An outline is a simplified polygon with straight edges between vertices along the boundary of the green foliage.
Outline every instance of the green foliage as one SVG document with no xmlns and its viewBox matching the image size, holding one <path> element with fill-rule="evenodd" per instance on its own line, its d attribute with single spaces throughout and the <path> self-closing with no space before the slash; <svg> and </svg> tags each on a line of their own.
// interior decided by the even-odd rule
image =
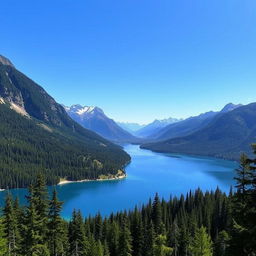
<svg viewBox="0 0 256 256">
<path fill-rule="evenodd" d="M 237 191 L 232 198 L 233 218 L 231 233 L 231 238 L 229 250 L 229 254 L 234 256 L 239 255 L 239 256 L 252 255 L 256 255 L 256 188 L 256 168 L 255 166 L 256 162 L 256 158 L 249 158 L 245 155 L 241 155 L 241 165 L 237 172 L 237 178 L 236 176 L 237 186 L 236 184 Z M 256 155 L 256 146 L 253 145 L 254 154 Z"/>
<path fill-rule="evenodd" d="M 5 206 L 3 210 L 3 217 L 4 215 L 3 221 L 5 233 L 4 237 L 5 237 L 7 241 L 8 253 L 9 256 L 16 256 L 18 251 L 19 246 L 18 242 L 20 241 L 20 235 L 18 223 L 18 217 L 17 212 L 10 194 L 8 194 L 5 201 Z"/>
<path fill-rule="evenodd" d="M 0 104 L 0 188 L 9 188 L 26 187 L 35 182 L 37 174 L 42 172 L 45 176 L 47 185 L 57 184 L 62 177 L 70 180 L 95 179 L 101 175 L 116 174 L 131 158 L 118 146 L 111 143 L 92 132 L 82 127 L 71 119 L 66 113 L 63 107 L 54 101 L 41 87 L 11 66 L 5 66 L 0 64 L 0 97 L 4 99 L 6 104 Z M 10 109 L 11 102 L 24 108 L 30 117 L 23 116 Z"/>
<path fill-rule="evenodd" d="M 162 235 L 158 235 L 160 236 L 157 236 L 156 241 L 155 239 L 154 254 L 156 256 L 170 256 L 172 253 L 173 249 L 167 246 L 166 245 L 166 236 Z"/>
<path fill-rule="evenodd" d="M 82 256 L 87 254 L 88 252 L 88 239 L 86 238 L 85 231 L 83 223 L 83 219 L 80 211 L 76 212 L 75 209 L 73 212 L 72 219 L 69 226 L 69 241 L 70 247 L 69 252 L 70 250 L 70 255 L 78 256 Z M 92 255 L 93 254 L 92 250 L 90 247 L 89 251 Z"/>
<path fill-rule="evenodd" d="M 63 203 L 58 201 L 56 189 L 55 191 L 54 189 L 52 199 L 49 204 L 48 223 L 48 246 L 50 250 L 50 254 L 53 255 L 65 255 L 65 253 L 68 249 L 68 242 L 67 231 L 65 228 L 65 223 L 62 219 L 60 215 Z"/>
<path fill-rule="evenodd" d="M 46 176 L 48 185 L 57 184 L 61 177 L 71 180 L 92 179 L 96 179 L 101 175 L 116 174 L 129 159 L 128 155 L 115 147 L 96 146 L 93 141 L 87 140 L 85 138 L 66 134 L 55 129 L 52 133 L 45 130 L 41 127 L 33 120 L 25 118 L 11 110 L 6 106 L 0 104 L 0 131 L 1 135 L 0 142 L 0 188 L 26 187 L 30 184 L 35 182 L 37 174 L 41 172 Z M 96 158 L 103 164 L 103 168 L 93 168 L 93 162 Z"/>
<path fill-rule="evenodd" d="M 62 205 L 58 200 L 56 190 L 49 201 L 43 176 L 39 175 L 34 185 L 30 187 L 28 198 L 28 205 L 25 209 L 20 207 L 17 200 L 14 201 L 7 195 L 3 216 L 0 220 L 0 255 L 21 256 L 141 256 L 232 256 L 251 256 L 255 255 L 255 203 L 254 199 L 255 191 L 255 160 L 244 157 L 237 176 L 245 178 L 237 179 L 238 191 L 227 196 L 219 190 L 204 193 L 199 189 L 194 192 L 190 192 L 185 196 L 175 197 L 166 202 L 163 198 L 161 203 L 157 194 L 154 201 L 149 200 L 148 204 L 128 212 L 119 212 L 103 219 L 99 213 L 94 217 L 83 218 L 80 211 L 74 210 L 71 221 L 64 220 L 60 217 Z M 245 166 L 248 172 L 246 176 L 241 175 Z M 244 189 L 240 184 L 245 184 Z M 246 183 L 247 178 L 250 182 Z"/>
<path fill-rule="evenodd" d="M 212 256 L 213 254 L 212 243 L 211 239 L 207 233 L 205 227 L 202 227 L 197 229 L 194 237 L 191 244 L 190 249 L 191 252 L 193 256 Z"/>
<path fill-rule="evenodd" d="M 120 233 L 119 242 L 119 247 L 118 252 L 120 256 L 132 256 L 132 239 L 131 235 L 130 230 L 128 227 L 128 225 L 127 220 L 125 214 L 122 220 Z"/>
<path fill-rule="evenodd" d="M 218 235 L 218 237 L 215 244 L 215 255 L 218 256 L 225 256 L 228 249 L 230 240 L 230 236 L 227 231 L 223 230 L 225 231 L 221 231 Z"/>
<path fill-rule="evenodd" d="M 6 256 L 8 252 L 7 247 L 7 240 L 6 237 L 5 239 L 6 235 L 4 231 L 5 228 L 2 222 L 3 222 L 1 218 L 0 220 L 0 256 Z"/>
<path fill-rule="evenodd" d="M 157 196 L 155 196 L 152 208 L 152 219 L 156 233 L 159 234 L 160 234 L 161 229 L 162 217 L 161 205 L 160 200 L 158 194 L 155 195 Z"/>
</svg>

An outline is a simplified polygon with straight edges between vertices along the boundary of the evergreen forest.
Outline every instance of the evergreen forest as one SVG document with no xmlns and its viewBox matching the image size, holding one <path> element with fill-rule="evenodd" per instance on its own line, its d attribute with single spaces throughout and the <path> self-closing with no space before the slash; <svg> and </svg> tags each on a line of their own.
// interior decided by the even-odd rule
<svg viewBox="0 0 256 256">
<path fill-rule="evenodd" d="M 84 218 L 79 210 L 74 210 L 70 220 L 66 220 L 61 217 L 62 202 L 58 200 L 56 190 L 52 195 L 48 195 L 44 176 L 39 174 L 34 184 L 30 186 L 27 198 L 27 206 L 20 206 L 18 200 L 11 197 L 10 193 L 7 193 L 5 205 L 3 209 L 0 224 L 0 255 L 19 256 L 158 256 L 225 256 L 256 256 L 256 158 L 248 158 L 244 153 L 241 157 L 240 166 L 237 170 L 235 189 L 227 195 L 221 192 L 218 188 L 214 191 L 203 192 L 199 189 L 178 197 L 172 197 L 168 200 L 161 199 L 158 194 L 151 200 L 140 208 L 136 207 L 130 211 L 119 212 L 106 217 L 99 213 L 95 216 L 91 216 Z M 253 146 L 255 156 L 256 154 L 256 146 Z"/>
</svg>

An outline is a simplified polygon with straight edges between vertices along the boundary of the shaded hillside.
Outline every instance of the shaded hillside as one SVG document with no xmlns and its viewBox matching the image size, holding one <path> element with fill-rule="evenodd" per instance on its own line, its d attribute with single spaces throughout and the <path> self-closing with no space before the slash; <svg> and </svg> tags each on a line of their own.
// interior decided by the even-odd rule
<svg viewBox="0 0 256 256">
<path fill-rule="evenodd" d="M 3 57 L 0 63 L 0 129 L 1 133 L 0 154 L 0 188 L 11 187 L 23 187 L 28 185 L 33 180 L 38 172 L 43 172 L 46 176 L 48 184 L 56 184 L 61 177 L 71 179 L 97 178 L 99 174 L 115 173 L 125 165 L 130 158 L 121 148 L 109 142 L 93 132 L 83 128 L 69 117 L 63 107 L 57 103 L 53 98 L 46 93 L 44 89 L 9 64 L 8 60 Z"/>
<path fill-rule="evenodd" d="M 220 114 L 228 112 L 233 110 L 241 106 L 240 104 L 236 105 L 231 103 L 228 103 L 221 111 L 217 112 L 211 111 L 201 114 L 197 116 L 191 117 L 176 123 L 171 124 L 158 131 L 151 135 L 151 139 L 160 141 L 177 137 L 181 137 L 186 136 L 207 126 L 217 114 Z"/>
<path fill-rule="evenodd" d="M 170 139 L 159 142 L 146 144 L 142 145 L 142 148 L 145 148 L 160 152 L 184 153 L 188 154 L 205 155 L 237 160 L 242 152 L 250 153 L 250 144 L 256 142 L 256 102 L 248 105 L 240 107 L 232 111 L 216 115 L 208 125 L 202 129 L 187 136 Z"/>
</svg>

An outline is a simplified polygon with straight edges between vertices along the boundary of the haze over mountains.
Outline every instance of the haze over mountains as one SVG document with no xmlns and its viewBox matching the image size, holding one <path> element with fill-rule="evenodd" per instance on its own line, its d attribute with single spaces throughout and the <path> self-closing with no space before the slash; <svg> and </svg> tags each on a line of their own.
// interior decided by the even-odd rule
<svg viewBox="0 0 256 256">
<path fill-rule="evenodd" d="M 231 111 L 241 106 L 241 104 L 236 105 L 231 103 L 230 103 L 225 106 L 224 106 L 222 110 L 217 112 L 211 111 L 203 113 L 197 116 L 187 118 L 187 119 L 169 125 L 158 131 L 152 133 L 150 138 L 154 140 L 163 140 L 172 138 L 185 136 L 194 132 L 207 126 L 215 116 L 221 113 L 223 113 Z"/>
<path fill-rule="evenodd" d="M 172 118 L 157 120 L 147 125 L 117 123 L 112 119 L 106 116 L 103 110 L 97 107 L 82 106 L 78 104 L 65 108 L 59 104 L 40 86 L 16 69 L 10 60 L 0 55 L 0 130 L 1 134 L 0 143 L 0 187 L 25 187 L 33 181 L 38 172 L 42 172 L 46 175 L 48 184 L 57 184 L 61 178 L 73 180 L 86 179 L 95 179 L 101 175 L 115 175 L 131 158 L 118 146 L 110 142 L 121 143 L 134 143 L 141 144 L 141 147 L 159 152 L 182 153 L 220 157 L 237 160 L 242 152 L 250 152 L 250 143 L 256 142 L 256 103 L 243 106 L 230 103 L 217 112 L 211 111 L 184 120 Z M 132 132 L 126 131 L 131 128 Z"/>
<path fill-rule="evenodd" d="M 147 138 L 147 137 L 151 138 L 153 134 L 157 134 L 160 131 L 165 127 L 171 124 L 176 123 L 182 120 L 183 119 L 171 118 L 171 117 L 167 119 L 157 120 L 157 119 L 147 125 L 139 130 L 135 132 L 135 135 L 139 136 L 137 137 Z"/>
<path fill-rule="evenodd" d="M 65 107 L 69 115 L 76 121 L 85 127 L 94 131 L 106 138 L 112 141 L 120 143 L 120 142 L 135 143 L 141 144 L 142 148 L 150 149 L 159 152 L 183 153 L 212 156 L 238 160 L 240 154 L 244 151 L 250 153 L 250 148 L 249 144 L 256 140 L 254 129 L 255 120 L 253 105 L 242 106 L 241 104 L 236 104 L 229 103 L 223 107 L 220 111 L 212 111 L 206 112 L 194 117 L 190 117 L 184 120 L 172 118 L 161 120 L 156 120 L 136 131 L 132 131 L 134 135 L 123 129 L 113 120 L 107 117 L 101 109 L 97 107 L 83 107 L 80 105 L 74 105 L 70 107 Z"/>
<path fill-rule="evenodd" d="M 238 160 L 242 152 L 249 154 L 251 153 L 250 145 L 256 141 L 256 103 L 252 103 L 248 105 L 240 106 L 228 105 L 221 111 L 213 116 L 210 121 L 208 118 L 207 124 L 195 131 L 185 136 L 174 137 L 161 141 L 159 141 L 142 145 L 142 148 L 145 148 L 160 152 L 181 153 L 211 156 Z"/>
<path fill-rule="evenodd" d="M 86 106 L 82 106 L 78 104 L 69 107 L 65 106 L 65 109 L 71 118 L 80 124 L 84 127 L 93 131 L 105 138 L 112 141 L 117 142 L 135 142 L 139 140 L 127 131 L 123 129 L 118 125 L 117 125 L 115 121 L 109 118 L 104 114 L 103 110 L 98 107 Z"/>
<path fill-rule="evenodd" d="M 135 132 L 141 129 L 146 126 L 145 124 L 141 124 L 129 122 L 117 122 L 118 125 L 125 130 L 133 134 L 137 133 Z"/>
<path fill-rule="evenodd" d="M 70 118 L 63 107 L 59 104 L 40 86 L 16 69 L 11 62 L 6 58 L 0 55 L 0 131 L 1 135 L 0 142 L 0 188 L 7 187 L 24 187 L 33 182 L 38 172 L 43 172 L 47 179 L 47 184 L 55 184 L 59 182 L 60 178 L 64 178 L 73 180 L 84 179 L 94 179 L 101 175 L 116 174 L 129 161 L 130 157 L 118 146 L 112 143 L 93 132 L 84 128 Z"/>
</svg>

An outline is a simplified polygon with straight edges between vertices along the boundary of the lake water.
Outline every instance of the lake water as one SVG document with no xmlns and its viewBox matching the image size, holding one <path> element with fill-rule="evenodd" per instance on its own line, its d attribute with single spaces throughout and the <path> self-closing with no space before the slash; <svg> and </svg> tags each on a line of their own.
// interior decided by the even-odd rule
<svg viewBox="0 0 256 256">
<path fill-rule="evenodd" d="M 98 181 L 79 183 L 73 183 L 57 186 L 59 197 L 64 203 L 62 215 L 65 219 L 70 217 L 73 209 L 81 209 L 84 216 L 93 215 L 100 211 L 102 215 L 107 215 L 113 212 L 126 209 L 132 209 L 136 204 L 140 206 L 145 203 L 158 192 L 160 196 L 167 199 L 172 195 L 178 196 L 182 193 L 186 194 L 190 190 L 194 190 L 199 187 L 204 191 L 219 188 L 223 191 L 228 193 L 231 185 L 234 184 L 233 175 L 234 177 L 234 170 L 237 166 L 237 162 L 205 157 L 195 157 L 184 155 L 155 153 L 147 150 L 141 149 L 136 145 L 127 145 L 123 148 L 131 155 L 132 159 L 131 163 L 126 168 L 127 178 L 123 180 L 96 182 Z M 24 197 L 27 192 L 27 189 L 12 189 L 12 194 L 20 198 L 21 203 L 25 203 Z M 0 204 L 3 205 L 3 199 L 6 192 L 0 192 Z"/>
</svg>

